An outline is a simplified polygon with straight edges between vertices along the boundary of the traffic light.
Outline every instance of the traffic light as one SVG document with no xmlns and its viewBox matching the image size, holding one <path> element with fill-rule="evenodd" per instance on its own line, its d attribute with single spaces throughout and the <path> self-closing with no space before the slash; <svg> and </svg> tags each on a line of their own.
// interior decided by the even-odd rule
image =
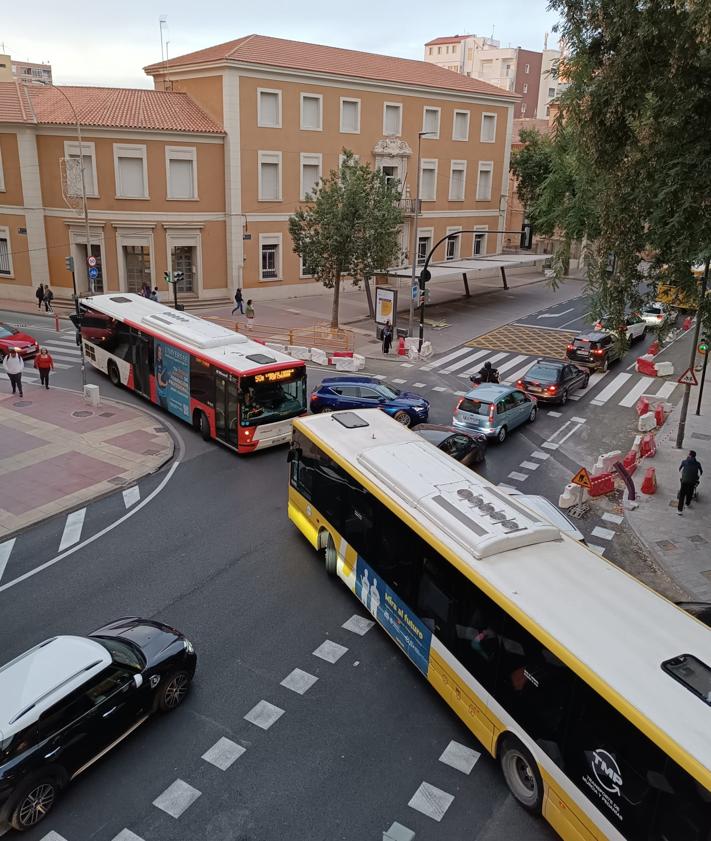
<svg viewBox="0 0 711 841">
<path fill-rule="evenodd" d="M 166 271 L 164 273 L 164 281 L 169 284 L 172 282 L 170 272 Z"/>
<path fill-rule="evenodd" d="M 174 274 L 174 283 L 177 285 L 183 282 L 184 278 L 184 272 L 180 271 L 176 271 Z"/>
<path fill-rule="evenodd" d="M 431 279 L 431 272 L 427 269 L 423 269 L 419 275 L 419 286 L 421 291 L 424 291 L 426 283 Z"/>
<path fill-rule="evenodd" d="M 520 248 L 526 250 L 530 250 L 532 246 L 533 231 L 531 223 L 524 223 L 521 229 L 520 244 Z"/>
<path fill-rule="evenodd" d="M 709 346 L 709 342 L 706 337 L 702 337 L 698 345 L 697 349 L 699 354 L 704 355 L 708 354 Z"/>
<path fill-rule="evenodd" d="M 69 256 L 65 258 L 65 265 L 67 270 L 71 272 L 74 272 L 74 258 L 71 256 Z"/>
</svg>

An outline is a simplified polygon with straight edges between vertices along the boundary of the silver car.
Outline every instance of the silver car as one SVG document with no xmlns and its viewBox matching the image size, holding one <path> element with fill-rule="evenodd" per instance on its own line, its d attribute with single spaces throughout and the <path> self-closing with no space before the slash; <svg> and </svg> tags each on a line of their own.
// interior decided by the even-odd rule
<svg viewBox="0 0 711 841">
<path fill-rule="evenodd" d="M 459 401 L 453 415 L 453 426 L 478 431 L 503 443 L 510 431 L 524 423 L 534 421 L 538 410 L 536 398 L 513 386 L 490 384 L 482 384 L 469 392 Z"/>
</svg>

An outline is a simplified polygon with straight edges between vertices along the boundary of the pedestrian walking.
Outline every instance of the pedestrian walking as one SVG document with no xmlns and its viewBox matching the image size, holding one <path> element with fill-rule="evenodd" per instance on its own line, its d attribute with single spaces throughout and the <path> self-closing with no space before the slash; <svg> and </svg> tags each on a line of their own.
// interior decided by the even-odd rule
<svg viewBox="0 0 711 841">
<path fill-rule="evenodd" d="M 44 299 L 45 291 L 44 285 L 41 282 L 35 293 L 35 295 L 38 301 L 38 310 L 41 310 L 42 304 Z"/>
<path fill-rule="evenodd" d="M 254 308 L 251 299 L 247 299 L 245 313 L 247 324 L 247 329 L 251 330 L 253 326 L 255 314 Z"/>
<path fill-rule="evenodd" d="M 150 294 L 150 300 L 155 301 L 153 302 L 158 302 L 158 289 L 156 286 Z"/>
<path fill-rule="evenodd" d="M 684 504 L 689 508 L 693 497 L 695 489 L 700 477 L 703 473 L 703 469 L 696 457 L 696 451 L 690 450 L 687 457 L 681 463 L 679 467 L 681 474 L 680 488 L 678 495 L 678 509 L 677 513 L 682 516 Z"/>
<path fill-rule="evenodd" d="M 384 354 L 388 354 L 392 343 L 393 335 L 393 331 L 392 326 L 390 320 L 388 320 L 385 325 L 382 332 L 382 349 Z"/>
<path fill-rule="evenodd" d="M 10 380 L 13 395 L 19 391 L 19 396 L 23 398 L 22 377 L 22 373 L 24 369 L 24 363 L 16 348 L 10 348 L 3 361 L 3 366 Z"/>
<path fill-rule="evenodd" d="M 244 314 L 243 301 L 243 296 L 242 291 L 239 287 L 235 293 L 234 299 L 236 305 L 230 314 L 234 314 L 238 309 L 241 314 Z"/>
<path fill-rule="evenodd" d="M 44 385 L 46 389 L 49 389 L 49 376 L 50 370 L 54 372 L 54 362 L 46 347 L 42 347 L 39 354 L 35 358 L 34 363 L 34 367 L 38 370 L 40 378 L 40 386 Z"/>
<path fill-rule="evenodd" d="M 54 295 L 48 284 L 44 291 L 43 301 L 45 306 L 45 311 L 49 312 L 53 311 L 52 304 L 53 299 Z"/>
</svg>

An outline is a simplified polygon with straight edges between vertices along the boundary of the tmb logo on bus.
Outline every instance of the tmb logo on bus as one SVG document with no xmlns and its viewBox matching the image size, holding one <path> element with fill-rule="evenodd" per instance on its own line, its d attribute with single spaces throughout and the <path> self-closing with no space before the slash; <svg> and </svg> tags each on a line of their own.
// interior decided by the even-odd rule
<svg viewBox="0 0 711 841">
<path fill-rule="evenodd" d="M 623 782 L 619 766 L 613 756 L 608 752 L 602 749 L 595 749 L 592 755 L 592 770 L 598 782 L 607 792 L 615 794 L 620 794 L 620 787 Z"/>
</svg>

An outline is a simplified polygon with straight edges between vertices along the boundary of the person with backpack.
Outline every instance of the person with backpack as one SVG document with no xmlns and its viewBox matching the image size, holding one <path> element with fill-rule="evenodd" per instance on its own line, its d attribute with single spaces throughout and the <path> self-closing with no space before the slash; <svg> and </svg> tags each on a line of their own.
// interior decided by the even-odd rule
<svg viewBox="0 0 711 841">
<path fill-rule="evenodd" d="M 43 301 L 45 306 L 45 311 L 49 312 L 53 311 L 52 302 L 54 295 L 48 284 L 44 291 Z"/>
<path fill-rule="evenodd" d="M 235 293 L 234 299 L 236 305 L 230 314 L 234 314 L 238 309 L 241 314 L 244 314 L 243 301 L 243 295 L 242 291 L 239 287 Z"/>
<path fill-rule="evenodd" d="M 35 293 L 35 295 L 38 301 L 38 310 L 41 310 L 42 304 L 44 299 L 45 291 L 44 286 L 41 282 Z"/>
</svg>

